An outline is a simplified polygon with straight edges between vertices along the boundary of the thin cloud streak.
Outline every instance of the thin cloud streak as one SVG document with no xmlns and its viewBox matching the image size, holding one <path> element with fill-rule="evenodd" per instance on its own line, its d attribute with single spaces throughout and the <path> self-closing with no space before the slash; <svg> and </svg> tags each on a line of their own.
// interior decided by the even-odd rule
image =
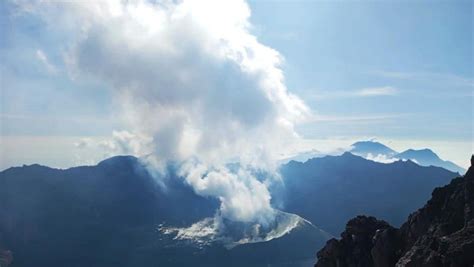
<svg viewBox="0 0 474 267">
<path fill-rule="evenodd" d="M 373 71 L 369 73 L 382 77 L 395 79 L 406 80 L 414 80 L 431 82 L 447 84 L 464 87 L 463 86 L 472 88 L 474 85 L 474 79 L 468 78 L 462 76 L 449 73 L 424 72 L 413 72 L 391 71 L 380 71 Z"/>
<path fill-rule="evenodd" d="M 322 90 L 310 94 L 309 98 L 319 99 L 338 98 L 353 98 L 370 97 L 391 96 L 395 96 L 399 94 L 399 89 L 392 86 L 383 86 L 379 87 L 371 87 L 354 90 L 341 91 L 327 90 L 322 91 Z"/>
<path fill-rule="evenodd" d="M 388 120 L 395 119 L 408 116 L 413 114 L 407 114 L 403 113 L 405 114 L 388 114 L 370 115 L 348 116 L 338 116 L 318 115 L 314 115 L 311 119 L 307 121 L 307 123 L 320 122 L 347 122 L 370 121 L 375 121 Z"/>
<path fill-rule="evenodd" d="M 58 70 L 50 61 L 45 53 L 41 49 L 37 49 L 36 52 L 36 56 L 39 61 L 43 64 L 48 73 L 52 74 L 56 74 L 58 71 Z"/>
<path fill-rule="evenodd" d="M 366 88 L 362 89 L 356 92 L 356 95 L 359 96 L 363 97 L 378 96 L 390 96 L 397 95 L 398 93 L 398 89 L 395 88 L 390 86 L 384 86 L 386 87 L 382 87 Z"/>
</svg>

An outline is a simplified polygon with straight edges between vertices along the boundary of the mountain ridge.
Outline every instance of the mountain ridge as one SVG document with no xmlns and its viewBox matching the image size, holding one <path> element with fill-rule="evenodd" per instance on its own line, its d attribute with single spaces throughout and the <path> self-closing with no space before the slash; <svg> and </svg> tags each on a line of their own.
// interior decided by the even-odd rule
<svg viewBox="0 0 474 267">
<path fill-rule="evenodd" d="M 284 165 L 280 169 L 285 185 L 283 192 L 283 209 L 288 212 L 297 214 L 311 221 L 323 229 L 334 235 L 339 234 L 344 228 L 345 222 L 359 213 L 372 213 L 387 220 L 396 225 L 400 225 L 413 209 L 421 207 L 435 187 L 446 184 L 456 174 L 440 167 L 431 166 L 427 167 L 418 165 L 413 162 L 401 160 L 387 164 L 376 162 L 347 152 L 339 156 L 329 156 L 311 159 L 303 163 L 294 161 Z M 395 190 L 406 197 L 400 199 L 392 195 L 386 194 L 387 190 Z"/>
<path fill-rule="evenodd" d="M 314 267 L 342 267 L 351 266 L 384 267 L 395 266 L 399 267 L 418 266 L 422 267 L 426 266 L 435 267 L 450 266 L 454 267 L 461 266 L 472 266 L 474 262 L 474 217 L 474 156 L 471 156 L 471 166 L 465 175 L 452 179 L 448 185 L 434 189 L 431 197 L 423 207 L 412 213 L 400 228 L 393 227 L 384 221 L 372 217 L 358 216 L 352 219 L 347 223 L 345 231 L 341 235 L 341 239 L 332 239 L 327 242 L 326 246 L 317 253 L 318 260 Z"/>
<path fill-rule="evenodd" d="M 229 250 L 221 244 L 214 242 L 204 248 L 184 239 L 177 243 L 176 234 L 167 235 L 160 231 L 158 225 L 183 230 L 206 218 L 214 217 L 219 204 L 217 200 L 197 196 L 190 187 L 183 184 L 183 179 L 173 175 L 173 168 L 168 169 L 170 177 L 163 178 L 166 183 L 166 191 L 162 190 L 141 160 L 132 156 L 119 156 L 110 158 L 92 166 L 80 166 L 67 169 L 56 169 L 38 165 L 32 165 L 10 168 L 0 173 L 0 249 L 13 250 L 15 266 L 50 265 L 76 262 L 93 267 L 151 266 L 158 263 L 167 266 L 180 266 L 192 264 L 196 266 L 216 266 L 210 259 L 214 259 L 220 264 L 228 264 L 229 260 L 235 261 L 234 266 L 246 265 L 260 267 L 271 263 L 275 266 L 308 266 L 316 250 L 324 245 L 327 239 L 337 234 L 353 211 L 358 212 L 374 210 L 395 220 L 405 215 L 405 209 L 413 207 L 424 198 L 424 193 L 447 182 L 446 176 L 452 177 L 453 173 L 438 167 L 422 167 L 410 161 L 398 161 L 388 164 L 377 163 L 348 152 L 341 155 L 310 159 L 304 163 L 294 161 L 282 166 L 283 192 L 271 192 L 274 200 L 282 200 L 281 210 L 296 215 L 302 223 L 281 237 L 270 239 L 262 235 L 266 242 L 245 242 L 245 235 L 233 241 L 244 239 L 244 243 Z M 388 188 L 402 192 L 408 196 L 400 200 L 387 198 L 385 193 Z M 245 226 L 233 225 L 237 229 L 248 231 L 254 228 Z M 306 211 L 316 208 L 323 213 L 306 214 Z M 277 254 L 269 263 L 269 255 L 281 250 L 286 252 Z M 118 260 L 112 255 L 127 255 L 128 259 Z M 351 204 L 347 208 L 337 204 L 338 200 Z M 312 190 L 315 186 L 322 188 L 316 195 Z M 54 251 L 59 254 L 53 258 L 47 251 Z M 308 196 L 322 196 L 328 199 L 307 198 Z M 393 208 L 387 208 L 379 203 L 389 203 Z M 301 210 L 292 210 L 295 206 L 306 207 Z M 28 244 L 42 244 L 38 248 Z M 372 197 L 366 201 L 362 196 Z"/>
<path fill-rule="evenodd" d="M 13 251 L 13 266 L 68 266 L 73 263 L 84 266 L 101 267 L 155 266 L 157 264 L 167 266 L 180 266 L 192 264 L 196 266 L 222 266 L 229 258 L 236 262 L 233 266 L 240 266 L 245 263 L 257 267 L 286 262 L 291 266 L 301 261 L 310 261 L 315 250 L 322 245 L 329 237 L 317 228 L 299 219 L 298 227 L 294 227 L 280 235 L 271 233 L 268 241 L 256 243 L 242 243 L 229 249 L 217 242 L 203 248 L 189 242 L 177 242 L 174 235 L 166 235 L 157 228 L 161 223 L 181 229 L 185 228 L 202 219 L 215 216 L 219 205 L 218 200 L 199 196 L 170 170 L 169 177 L 163 178 L 166 183 L 166 190 L 158 185 L 155 178 L 149 174 L 146 165 L 141 164 L 140 159 L 132 156 L 117 156 L 105 160 L 93 166 L 80 166 L 61 170 L 38 165 L 30 165 L 10 168 L 0 173 L 0 252 Z M 273 257 L 268 256 L 281 248 L 287 248 L 287 253 Z M 123 259 L 117 259 L 117 255 L 123 255 Z"/>
<path fill-rule="evenodd" d="M 430 149 L 426 148 L 424 149 L 409 149 L 395 155 L 394 157 L 401 159 L 415 160 L 419 165 L 426 166 L 438 166 L 456 172 L 463 175 L 466 171 L 465 169 L 457 165 L 452 162 L 447 160 L 443 160 L 434 152 Z"/>
<path fill-rule="evenodd" d="M 350 152 L 368 159 L 375 160 L 379 157 L 386 161 L 403 160 L 411 160 L 422 166 L 438 166 L 457 173 L 462 174 L 467 171 L 463 168 L 450 161 L 441 159 L 434 151 L 428 148 L 418 149 L 414 149 L 410 148 L 401 152 L 398 152 L 381 143 L 372 141 L 360 141 L 352 144 Z"/>
</svg>

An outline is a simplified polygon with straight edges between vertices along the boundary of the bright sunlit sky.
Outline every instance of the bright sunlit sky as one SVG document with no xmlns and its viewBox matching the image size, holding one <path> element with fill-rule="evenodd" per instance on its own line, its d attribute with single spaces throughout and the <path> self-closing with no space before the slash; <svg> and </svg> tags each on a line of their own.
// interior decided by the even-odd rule
<svg viewBox="0 0 474 267">
<path fill-rule="evenodd" d="M 284 58 L 283 69 L 288 90 L 302 98 L 316 116 L 312 121 L 298 126 L 298 132 L 305 140 L 298 150 L 346 146 L 354 141 L 375 138 L 398 150 L 429 147 L 445 159 L 451 160 L 464 167 L 468 166 L 468 159 L 473 150 L 473 87 L 473 1 L 250 1 L 252 32 L 260 42 L 278 51 Z M 60 41 L 64 36 L 50 30 L 45 22 L 36 17 L 20 14 L 12 2 L 0 1 L 0 48 L 1 94 L 0 129 L 0 169 L 15 165 L 39 163 L 60 167 L 94 163 L 106 156 L 99 148 L 83 149 L 83 140 L 104 140 L 122 126 L 113 111 L 115 104 L 106 85 L 91 79 L 76 79 L 67 74 L 63 56 L 68 47 Z"/>
</svg>

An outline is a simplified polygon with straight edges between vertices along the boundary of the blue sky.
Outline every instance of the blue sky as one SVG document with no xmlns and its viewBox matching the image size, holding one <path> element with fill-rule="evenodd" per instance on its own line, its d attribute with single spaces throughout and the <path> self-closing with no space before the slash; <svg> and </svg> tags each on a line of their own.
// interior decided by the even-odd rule
<svg viewBox="0 0 474 267">
<path fill-rule="evenodd" d="M 472 2 L 440 1 L 399 1 L 394 3 L 385 1 L 293 1 L 251 1 L 255 30 L 263 42 L 275 48 L 285 56 L 286 61 L 284 67 L 288 87 L 298 93 L 321 116 L 353 119 L 357 117 L 368 119 L 363 122 L 346 121 L 338 123 L 328 122 L 305 126 L 305 131 L 308 136 L 326 137 L 332 135 L 370 135 L 397 138 L 410 138 L 472 141 L 473 102 Z M 380 89 L 380 94 L 362 96 L 356 93 L 367 88 L 394 88 L 390 91 Z"/>
<path fill-rule="evenodd" d="M 465 166 L 464 158 L 473 151 L 473 87 L 473 5 L 471 1 L 250 1 L 252 32 L 261 43 L 278 51 L 284 58 L 283 69 L 288 90 L 303 99 L 315 115 L 312 120 L 297 126 L 298 134 L 309 140 L 344 140 L 349 143 L 354 140 L 373 138 L 393 143 L 398 149 L 408 148 L 414 144 L 420 147 L 432 147 L 445 157 Z M 19 12 L 17 6 L 7 1 L 1 1 L 0 8 L 2 35 L 0 39 L 1 83 L 0 139 L 4 148 L 1 168 L 17 164 L 39 162 L 62 167 L 92 162 L 81 160 L 72 152 L 77 145 L 75 140 L 92 139 L 102 140 L 125 127 L 114 112 L 117 107 L 109 84 L 92 77 L 75 77 L 68 72 L 63 58 L 69 44 L 61 41 L 70 37 L 67 32 L 58 32 L 40 18 Z M 98 151 L 91 150 L 79 158 L 87 157 Z M 105 154 L 99 153 L 92 161 L 100 159 Z"/>
</svg>

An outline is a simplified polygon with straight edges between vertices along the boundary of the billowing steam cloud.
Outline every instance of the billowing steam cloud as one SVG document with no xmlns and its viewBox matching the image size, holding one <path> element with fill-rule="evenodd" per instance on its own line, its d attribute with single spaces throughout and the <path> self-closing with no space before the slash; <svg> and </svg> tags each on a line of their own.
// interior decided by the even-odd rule
<svg viewBox="0 0 474 267">
<path fill-rule="evenodd" d="M 51 27 L 59 27 L 69 32 L 70 39 L 65 54 L 65 59 L 70 73 L 76 77 L 94 77 L 110 85 L 123 106 L 120 115 L 127 121 L 130 133 L 117 132 L 115 137 L 121 139 L 120 147 L 124 147 L 124 141 L 130 139 L 133 153 L 145 155 L 159 163 L 171 160 L 182 163 L 180 172 L 197 194 L 219 198 L 221 202 L 220 214 L 229 220 L 264 223 L 273 217 L 273 210 L 270 205 L 271 197 L 267 188 L 268 181 L 258 180 L 250 170 L 259 169 L 273 171 L 275 152 L 297 136 L 293 127 L 299 121 L 305 118 L 309 111 L 301 100 L 287 91 L 280 65 L 282 59 L 278 52 L 260 43 L 251 31 L 249 6 L 244 2 L 239 0 L 189 1 L 80 1 L 72 3 L 50 3 L 47 7 L 57 15 L 46 19 L 51 21 Z M 226 164 L 237 160 L 241 167 L 238 171 L 230 171 Z M 42 5 L 36 12 L 44 12 L 46 6 Z"/>
</svg>

